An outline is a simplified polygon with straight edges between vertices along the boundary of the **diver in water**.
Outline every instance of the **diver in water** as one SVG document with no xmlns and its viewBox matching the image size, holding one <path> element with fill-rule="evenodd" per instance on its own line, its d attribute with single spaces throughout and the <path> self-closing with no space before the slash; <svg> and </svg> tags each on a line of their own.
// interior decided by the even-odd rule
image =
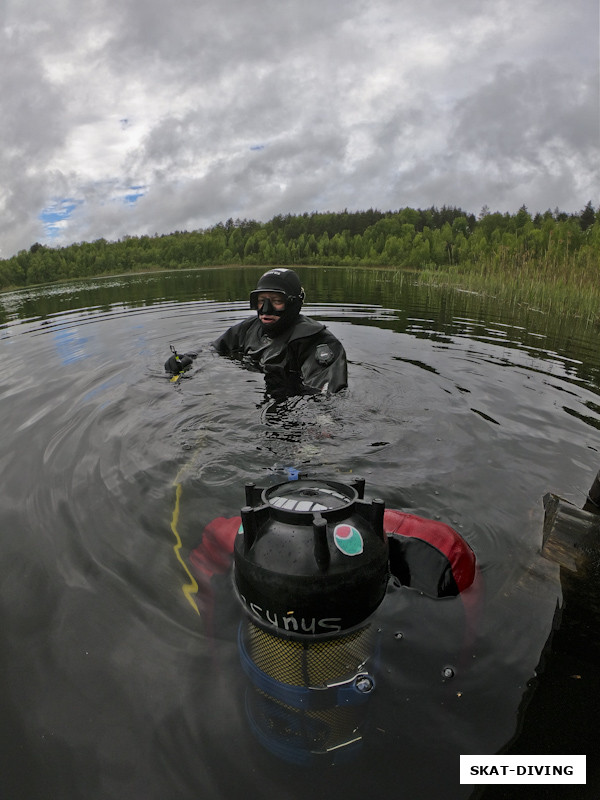
<svg viewBox="0 0 600 800">
<path fill-rule="evenodd" d="M 298 276 L 292 269 L 278 268 L 267 271 L 259 280 L 256 289 L 250 293 L 250 308 L 256 310 L 256 315 L 228 329 L 212 345 L 219 354 L 238 358 L 248 367 L 258 369 L 265 374 L 267 392 L 276 398 L 338 391 L 347 386 L 347 363 L 344 348 L 337 338 L 322 324 L 305 316 L 300 313 L 305 296 Z M 178 362 L 173 355 L 164 366 L 167 371 L 176 374 L 191 365 L 192 358 L 185 355 Z"/>
</svg>

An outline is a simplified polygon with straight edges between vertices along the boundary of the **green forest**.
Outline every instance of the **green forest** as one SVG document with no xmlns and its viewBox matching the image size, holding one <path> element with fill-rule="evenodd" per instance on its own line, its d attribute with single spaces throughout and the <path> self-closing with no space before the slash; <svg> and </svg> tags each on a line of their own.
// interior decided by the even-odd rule
<svg viewBox="0 0 600 800">
<path fill-rule="evenodd" d="M 415 209 L 382 212 L 377 210 L 277 215 L 267 222 L 230 219 L 207 229 L 150 236 L 127 236 L 113 243 L 102 239 L 57 248 L 36 243 L 8 259 L 0 260 L 0 289 L 4 290 L 61 280 L 149 270 L 176 269 L 223 265 L 264 265 L 383 266 L 412 269 L 430 275 L 437 273 L 448 278 L 494 277 L 508 284 L 523 280 L 536 281 L 566 290 L 597 295 L 600 282 L 600 212 L 589 201 L 579 214 L 568 214 L 557 210 L 531 215 L 524 205 L 515 214 L 492 212 L 485 206 L 477 216 L 454 207 Z"/>
</svg>

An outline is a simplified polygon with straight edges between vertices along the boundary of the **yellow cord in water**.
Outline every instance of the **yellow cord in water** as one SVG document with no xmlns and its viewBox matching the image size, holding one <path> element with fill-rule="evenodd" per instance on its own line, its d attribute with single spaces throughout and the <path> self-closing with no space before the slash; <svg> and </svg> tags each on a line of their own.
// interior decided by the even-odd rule
<svg viewBox="0 0 600 800">
<path fill-rule="evenodd" d="M 189 583 L 182 584 L 182 591 L 190 604 L 198 615 L 201 615 L 194 597 L 198 593 L 199 587 L 194 577 L 191 573 L 181 554 L 182 544 L 181 536 L 178 531 L 178 526 L 180 510 L 180 503 L 182 491 L 182 483 L 184 475 L 191 467 L 197 454 L 204 444 L 204 436 L 200 435 L 196 446 L 188 462 L 180 468 L 174 480 L 173 484 L 176 488 L 176 496 L 171 523 L 171 529 L 176 541 L 173 549 L 178 560 L 189 578 Z"/>
<path fill-rule="evenodd" d="M 182 542 L 177 527 L 179 519 L 180 505 L 180 501 L 182 490 L 182 483 L 176 483 L 176 500 L 171 523 L 171 529 L 176 539 L 176 543 L 173 548 L 176 556 L 190 580 L 190 583 L 186 583 L 182 584 L 182 590 L 187 599 L 198 615 L 200 614 L 199 610 L 195 601 L 193 595 L 197 593 L 199 587 L 195 579 L 189 570 L 181 555 Z"/>
</svg>

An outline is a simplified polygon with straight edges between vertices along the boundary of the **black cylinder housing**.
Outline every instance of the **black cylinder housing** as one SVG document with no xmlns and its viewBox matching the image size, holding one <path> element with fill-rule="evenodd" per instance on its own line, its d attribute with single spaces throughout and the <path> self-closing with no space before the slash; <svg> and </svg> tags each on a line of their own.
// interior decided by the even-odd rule
<svg viewBox="0 0 600 800">
<path fill-rule="evenodd" d="M 325 479 L 302 478 L 261 489 L 249 483 L 246 487 L 246 505 L 242 510 L 242 525 L 234 546 L 235 567 L 234 581 L 242 603 L 255 623 L 287 636 L 332 636 L 356 626 L 370 616 L 384 597 L 388 577 L 388 549 L 383 527 L 384 503 L 380 500 L 364 501 L 364 480 L 357 479 L 351 484 Z"/>
</svg>

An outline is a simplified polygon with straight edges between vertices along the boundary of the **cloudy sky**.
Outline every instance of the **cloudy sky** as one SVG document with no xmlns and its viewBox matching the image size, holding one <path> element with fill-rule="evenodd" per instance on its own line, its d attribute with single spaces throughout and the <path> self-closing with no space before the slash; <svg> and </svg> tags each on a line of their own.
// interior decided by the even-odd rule
<svg viewBox="0 0 600 800">
<path fill-rule="evenodd" d="M 452 205 L 477 214 L 485 204 L 492 210 L 515 212 L 523 203 L 533 212 L 557 208 L 570 212 L 581 210 L 589 200 L 600 206 L 599 0 L 103 0 L 0 0 L 0 257 L 7 257 L 37 241 L 49 244 L 204 228 L 232 217 L 266 221 L 276 214 Z"/>
</svg>

